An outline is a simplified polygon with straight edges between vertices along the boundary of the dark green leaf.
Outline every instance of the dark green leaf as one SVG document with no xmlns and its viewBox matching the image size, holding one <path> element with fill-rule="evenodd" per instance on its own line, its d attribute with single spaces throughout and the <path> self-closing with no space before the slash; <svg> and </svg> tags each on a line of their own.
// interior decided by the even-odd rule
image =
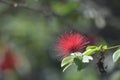
<svg viewBox="0 0 120 80">
<path fill-rule="evenodd" d="M 77 68 L 79 71 L 84 68 L 85 68 L 87 64 L 86 63 L 82 63 L 82 60 L 77 57 L 73 59 L 75 60 L 74 61 L 78 68 Z"/>
</svg>

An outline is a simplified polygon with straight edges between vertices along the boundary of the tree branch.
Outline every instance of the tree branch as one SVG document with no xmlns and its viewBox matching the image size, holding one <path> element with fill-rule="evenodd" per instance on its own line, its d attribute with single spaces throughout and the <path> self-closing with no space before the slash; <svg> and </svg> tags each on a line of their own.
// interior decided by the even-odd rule
<svg viewBox="0 0 120 80">
<path fill-rule="evenodd" d="M 16 8 L 18 7 L 30 10 L 36 12 L 38 12 L 45 15 L 45 16 L 52 15 L 59 17 L 61 16 L 53 12 L 49 6 L 43 6 L 40 8 L 34 8 L 29 6 L 25 3 L 20 3 L 6 0 L 0 0 L 0 3 L 2 3 L 12 6 Z"/>
</svg>

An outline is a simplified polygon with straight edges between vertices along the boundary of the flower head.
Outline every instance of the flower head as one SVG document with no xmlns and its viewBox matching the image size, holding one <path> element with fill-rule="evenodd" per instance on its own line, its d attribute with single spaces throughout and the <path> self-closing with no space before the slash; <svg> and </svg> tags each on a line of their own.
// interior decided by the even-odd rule
<svg viewBox="0 0 120 80">
<path fill-rule="evenodd" d="M 66 56 L 72 54 L 70 53 L 79 52 L 83 52 L 84 50 L 87 46 L 88 45 L 90 44 L 89 38 L 88 40 L 85 36 L 81 35 L 83 34 L 75 33 L 71 33 L 73 32 L 69 33 L 66 33 L 58 39 L 57 46 L 56 47 L 60 54 L 61 55 Z"/>
<path fill-rule="evenodd" d="M 15 67 L 16 61 L 15 57 L 12 53 L 10 49 L 7 49 L 5 53 L 5 55 L 2 62 L 1 61 L 0 67 L 3 71 L 8 70 L 14 69 Z"/>
</svg>

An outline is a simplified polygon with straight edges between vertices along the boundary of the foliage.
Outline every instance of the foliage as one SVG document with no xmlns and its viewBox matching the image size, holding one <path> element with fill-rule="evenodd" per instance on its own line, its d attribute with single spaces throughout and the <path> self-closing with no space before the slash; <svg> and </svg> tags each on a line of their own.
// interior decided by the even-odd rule
<svg viewBox="0 0 120 80">
<path fill-rule="evenodd" d="M 120 57 L 120 49 L 118 49 L 118 50 L 114 52 L 113 57 L 113 61 L 116 62 Z"/>
<path fill-rule="evenodd" d="M 94 60 L 93 59 L 91 56 L 94 54 L 99 54 L 97 53 L 101 54 L 101 51 L 103 55 L 103 52 L 107 51 L 105 50 L 110 50 L 115 48 L 120 47 L 120 46 L 116 46 L 118 47 L 114 46 L 109 48 L 108 46 L 107 48 L 107 45 L 102 46 L 102 45 L 98 47 L 96 46 L 89 46 L 85 49 L 87 50 L 82 53 L 82 54 L 77 52 L 73 53 L 72 52 L 72 57 L 71 55 L 67 57 L 66 57 L 62 60 L 61 67 L 65 66 L 63 70 L 64 71 L 74 63 L 77 65 L 78 69 L 76 70 L 80 70 L 79 71 L 84 68 L 86 67 L 84 66 L 88 65 L 85 63 L 89 63 L 90 60 Z M 119 49 L 116 51 L 115 52 L 113 55 L 113 61 L 116 62 L 120 57 L 120 49 Z"/>
</svg>

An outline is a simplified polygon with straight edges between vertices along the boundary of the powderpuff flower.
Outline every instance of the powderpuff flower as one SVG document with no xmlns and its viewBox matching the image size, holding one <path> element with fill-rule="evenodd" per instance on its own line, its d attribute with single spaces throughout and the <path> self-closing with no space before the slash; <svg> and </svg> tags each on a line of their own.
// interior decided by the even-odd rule
<svg viewBox="0 0 120 80">
<path fill-rule="evenodd" d="M 60 55 L 65 56 L 72 54 L 70 53 L 79 52 L 83 52 L 85 49 L 90 43 L 89 39 L 82 35 L 83 34 L 78 33 L 74 33 L 70 32 L 72 33 L 66 33 L 59 38 L 56 46 L 57 50 L 60 54 Z"/>
<path fill-rule="evenodd" d="M 1 70 L 6 71 L 7 70 L 11 70 L 15 68 L 16 60 L 16 58 L 12 53 L 10 49 L 7 49 L 5 53 L 4 57 L 1 63 L 0 62 L 0 66 Z"/>
</svg>

